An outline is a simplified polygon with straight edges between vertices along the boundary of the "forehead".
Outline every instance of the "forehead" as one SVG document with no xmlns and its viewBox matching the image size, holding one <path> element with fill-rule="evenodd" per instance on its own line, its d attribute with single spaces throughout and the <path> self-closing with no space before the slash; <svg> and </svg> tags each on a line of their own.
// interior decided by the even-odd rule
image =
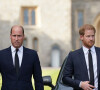
<svg viewBox="0 0 100 90">
<path fill-rule="evenodd" d="M 23 32 L 22 28 L 18 26 L 14 26 L 12 29 L 12 34 L 16 34 L 17 33 L 22 34 Z"/>
<path fill-rule="evenodd" d="M 94 30 L 90 29 L 92 30 L 88 29 L 86 29 L 84 33 L 85 34 L 95 34 Z"/>
</svg>

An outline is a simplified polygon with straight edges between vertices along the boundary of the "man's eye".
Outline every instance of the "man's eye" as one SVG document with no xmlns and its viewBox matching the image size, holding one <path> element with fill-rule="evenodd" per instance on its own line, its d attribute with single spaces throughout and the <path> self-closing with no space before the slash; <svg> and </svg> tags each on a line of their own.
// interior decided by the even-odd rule
<svg viewBox="0 0 100 90">
<path fill-rule="evenodd" d="M 11 35 L 14 37 L 16 37 L 16 35 Z"/>
<path fill-rule="evenodd" d="M 18 35 L 18 37 L 23 37 L 20 35 Z"/>
<path fill-rule="evenodd" d="M 89 37 L 91 36 L 86 36 Z"/>
</svg>

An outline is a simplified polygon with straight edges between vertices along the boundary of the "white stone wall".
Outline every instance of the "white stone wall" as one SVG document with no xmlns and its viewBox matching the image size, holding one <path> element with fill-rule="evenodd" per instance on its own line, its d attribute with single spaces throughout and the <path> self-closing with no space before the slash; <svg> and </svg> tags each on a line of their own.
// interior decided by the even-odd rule
<svg viewBox="0 0 100 90">
<path fill-rule="evenodd" d="M 71 0 L 35 0 L 1 0 L 0 3 L 0 12 L 1 10 L 0 17 L 0 49 L 6 48 L 6 47 L 10 46 L 10 43 L 9 34 L 11 26 L 17 24 L 21 24 L 21 7 L 24 6 L 37 6 L 38 8 L 38 25 L 36 26 L 30 27 L 32 26 L 24 26 L 25 30 L 25 35 L 28 41 L 27 47 L 30 48 L 32 48 L 32 39 L 35 37 L 37 37 L 39 41 L 39 48 L 38 52 L 40 59 L 41 65 L 44 66 L 49 66 L 51 62 L 51 51 L 52 47 L 54 44 L 58 44 L 60 48 L 61 52 L 61 64 L 68 53 L 71 49 L 72 48 L 71 43 Z"/>
</svg>

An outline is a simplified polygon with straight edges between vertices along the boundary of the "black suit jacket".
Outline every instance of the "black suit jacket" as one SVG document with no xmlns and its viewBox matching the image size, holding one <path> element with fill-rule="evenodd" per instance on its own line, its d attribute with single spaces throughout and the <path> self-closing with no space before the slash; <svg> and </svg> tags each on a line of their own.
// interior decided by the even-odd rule
<svg viewBox="0 0 100 90">
<path fill-rule="evenodd" d="M 19 72 L 19 73 L 17 76 L 15 68 L 13 64 L 12 56 L 11 51 L 11 47 L 8 48 L 0 51 L 0 70 L 2 77 L 2 89 L 0 90 L 33 90 L 33 89 L 31 80 L 32 74 L 35 82 L 35 90 L 44 90 L 43 87 L 43 83 L 41 69 L 39 59 L 36 51 L 28 49 L 24 47 L 23 50 L 23 57 L 21 66 Z"/>
<path fill-rule="evenodd" d="M 74 90 L 81 90 L 81 88 L 79 88 L 79 85 L 81 81 L 89 81 L 88 73 L 84 54 L 82 47 L 81 49 L 79 49 L 75 51 L 69 53 L 66 64 L 64 69 L 63 76 L 62 80 L 64 84 L 68 85 L 74 88 Z M 98 83 L 98 87 L 99 89 L 98 90 L 100 89 L 100 81 L 99 77 L 100 71 L 99 73 L 100 69 L 100 48 L 95 47 L 97 58 L 97 69 Z M 72 79 L 72 76 L 74 76 L 74 79 Z"/>
</svg>

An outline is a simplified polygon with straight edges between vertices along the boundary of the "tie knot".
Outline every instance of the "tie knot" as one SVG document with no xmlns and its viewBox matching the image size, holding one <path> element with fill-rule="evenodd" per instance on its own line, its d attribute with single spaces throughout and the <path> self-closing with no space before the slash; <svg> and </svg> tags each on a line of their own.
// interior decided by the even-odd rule
<svg viewBox="0 0 100 90">
<path fill-rule="evenodd" d="M 16 53 L 17 53 L 19 49 L 16 49 Z"/>
<path fill-rule="evenodd" d="M 89 52 L 91 52 L 91 49 L 89 49 Z"/>
</svg>

